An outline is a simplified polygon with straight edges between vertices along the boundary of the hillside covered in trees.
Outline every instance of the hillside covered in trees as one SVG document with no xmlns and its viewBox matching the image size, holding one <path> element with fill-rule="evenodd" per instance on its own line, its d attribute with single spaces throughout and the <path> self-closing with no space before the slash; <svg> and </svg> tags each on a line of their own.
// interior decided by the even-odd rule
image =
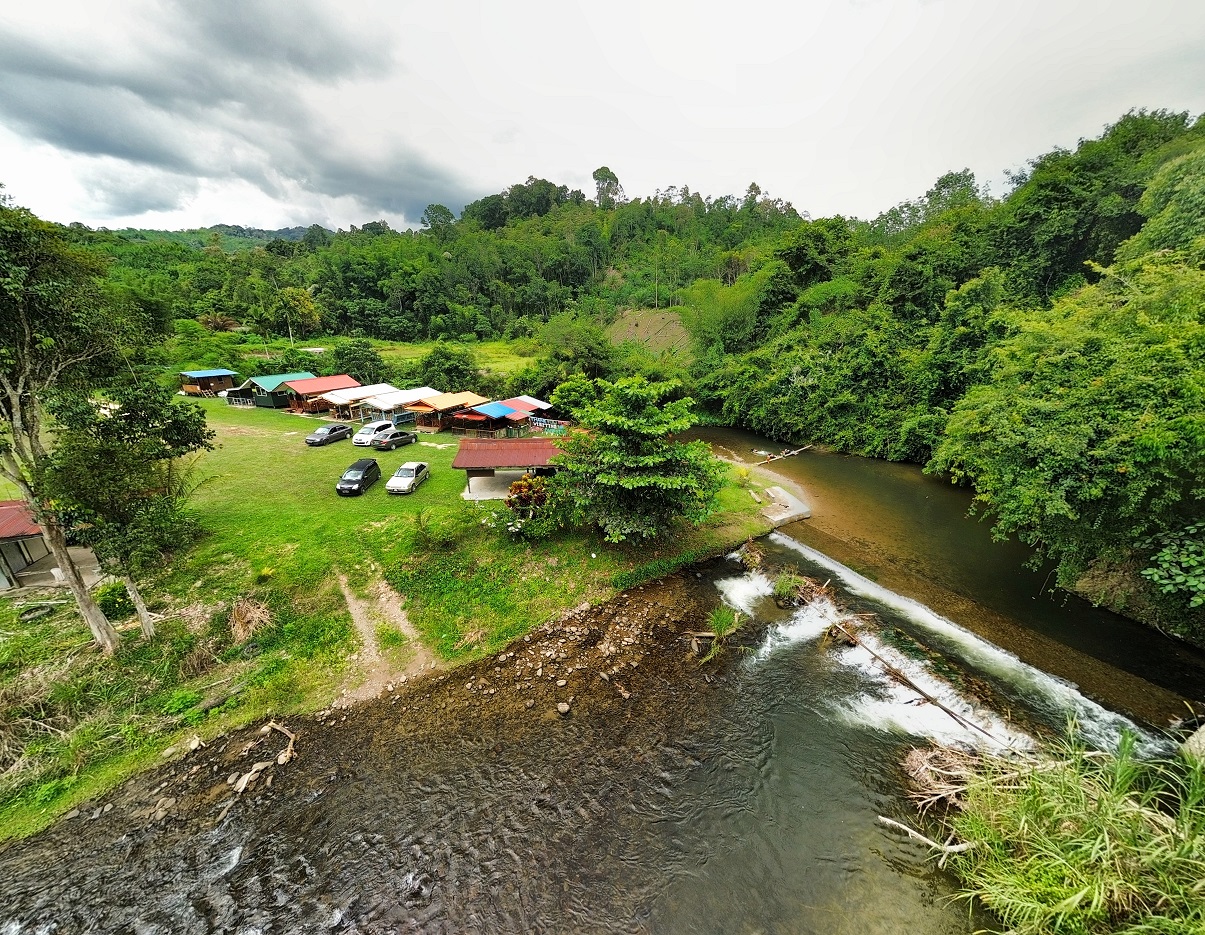
<svg viewBox="0 0 1205 935">
<path fill-rule="evenodd" d="M 426 360 L 402 365 L 398 379 L 447 366 L 480 391 L 546 394 L 570 376 L 679 378 L 713 420 L 787 440 L 809 441 L 868 456 L 911 461 L 971 486 L 1001 535 L 1016 535 L 1056 562 L 1060 583 L 1205 644 L 1205 122 L 1169 112 L 1131 112 L 1095 139 L 1035 157 L 1001 198 L 987 194 L 969 171 L 949 172 L 926 193 L 871 220 L 811 217 L 751 184 L 743 196 L 707 198 L 684 187 L 628 199 L 614 173 L 602 166 L 589 194 L 534 177 L 467 205 L 459 218 L 444 205 L 429 205 L 420 231 L 394 231 L 378 220 L 347 231 L 214 229 L 204 247 L 191 235 L 68 228 L 65 235 L 108 256 L 111 289 L 175 329 L 159 360 L 165 371 L 183 365 L 232 367 L 245 373 L 297 368 L 295 360 L 263 359 L 264 339 L 280 336 L 334 343 L 328 366 L 382 368 L 368 341 L 442 342 Z M 674 311 L 691 337 L 688 349 L 657 350 L 642 342 L 611 343 L 604 328 L 629 308 Z M 513 341 L 535 361 L 508 375 L 480 372 L 472 357 L 475 342 Z"/>
</svg>

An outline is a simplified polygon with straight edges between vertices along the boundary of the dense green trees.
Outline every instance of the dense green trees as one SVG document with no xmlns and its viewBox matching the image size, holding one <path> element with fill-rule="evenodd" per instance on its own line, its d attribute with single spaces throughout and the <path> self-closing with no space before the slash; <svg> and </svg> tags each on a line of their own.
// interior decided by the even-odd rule
<svg viewBox="0 0 1205 935">
<path fill-rule="evenodd" d="M 1071 585 L 1093 561 L 1120 559 L 1144 549 L 1150 538 L 1164 532 L 1178 533 L 1201 518 L 1205 494 L 1205 320 L 1205 277 L 1199 259 L 1167 254 L 1102 271 L 1101 282 L 1060 299 L 1051 309 L 1013 315 L 1014 333 L 994 346 L 984 382 L 971 388 L 955 407 L 929 469 L 974 482 L 977 500 L 991 512 L 1001 533 L 1015 534 L 1057 560 L 1061 583 Z"/>
<path fill-rule="evenodd" d="M 152 337 L 158 327 L 154 306 L 131 301 L 102 287 L 103 264 L 97 256 L 69 244 L 61 230 L 0 199 L 0 473 L 21 492 L 38 522 L 66 582 L 98 646 L 110 654 L 117 648 L 117 633 L 93 600 L 67 548 L 67 518 L 46 479 L 56 450 L 47 406 L 69 393 L 85 393 L 128 368 L 132 351 Z"/>
<path fill-rule="evenodd" d="M 125 379 L 106 387 L 104 397 L 84 391 L 57 393 L 53 409 L 59 438 L 43 473 L 43 492 L 54 502 L 59 514 L 70 518 L 75 541 L 92 547 L 102 569 L 122 580 L 138 613 L 143 635 L 154 636 L 154 624 L 138 585 L 139 577 L 161 564 L 164 555 L 188 543 L 195 530 L 183 507 L 192 482 L 181 458 L 209 446 L 214 433 L 206 427 L 204 412 L 192 402 L 177 401 L 170 391 L 150 381 Z"/>
</svg>

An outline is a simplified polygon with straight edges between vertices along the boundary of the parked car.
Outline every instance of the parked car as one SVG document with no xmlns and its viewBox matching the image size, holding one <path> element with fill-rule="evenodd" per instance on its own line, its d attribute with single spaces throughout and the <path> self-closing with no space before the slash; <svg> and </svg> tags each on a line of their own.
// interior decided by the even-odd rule
<svg viewBox="0 0 1205 935">
<path fill-rule="evenodd" d="M 389 494 L 408 494 L 417 489 L 430 475 L 429 465 L 424 462 L 406 462 L 392 475 L 386 483 L 386 489 Z"/>
<path fill-rule="evenodd" d="M 374 483 L 381 478 L 381 471 L 377 461 L 370 458 L 365 458 L 354 462 L 344 473 L 336 485 L 336 492 L 341 496 L 350 496 L 362 494 Z"/>
<path fill-rule="evenodd" d="M 372 447 L 379 450 L 393 450 L 417 441 L 417 434 L 397 429 L 389 429 L 381 432 L 373 436 Z"/>
<path fill-rule="evenodd" d="M 352 437 L 352 427 L 345 424 L 335 423 L 321 426 L 305 438 L 305 443 L 310 446 L 319 446 Z"/>
<path fill-rule="evenodd" d="M 393 428 L 393 423 L 389 420 L 377 420 L 363 425 L 355 434 L 352 439 L 354 445 L 367 447 L 371 445 L 375 436 L 379 433 Z"/>
</svg>

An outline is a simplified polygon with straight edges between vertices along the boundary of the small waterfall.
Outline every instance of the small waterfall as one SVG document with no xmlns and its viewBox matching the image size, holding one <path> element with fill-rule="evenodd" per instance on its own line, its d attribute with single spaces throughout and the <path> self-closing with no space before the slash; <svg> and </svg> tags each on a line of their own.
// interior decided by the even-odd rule
<svg viewBox="0 0 1205 935">
<path fill-rule="evenodd" d="M 1145 751 L 1153 755 L 1171 750 L 1170 743 L 1139 728 L 1135 723 L 1085 697 L 1075 685 L 1037 669 L 916 601 L 881 586 L 818 551 L 780 533 L 772 533 L 769 540 L 801 555 L 808 563 L 833 576 L 847 592 L 882 608 L 885 617 L 896 618 L 922 632 L 949 656 L 978 671 L 1030 705 L 1055 728 L 1072 716 L 1086 740 L 1105 749 L 1113 747 L 1123 729 L 1136 732 Z M 846 704 L 845 714 L 862 722 L 878 723 L 946 742 L 966 737 L 967 731 L 932 706 L 916 706 L 903 703 L 914 695 L 885 676 L 869 654 L 852 648 L 842 652 L 843 661 L 863 669 L 877 681 L 876 692 Z M 924 665 L 904 656 L 871 635 L 867 645 L 944 703 L 986 727 L 1006 745 L 1024 744 L 1026 737 L 997 715 L 979 711 Z M 815 639 L 841 617 L 838 611 L 824 600 L 801 609 L 789 622 L 772 630 L 758 652 L 766 653 L 788 643 Z M 728 594 L 738 595 L 748 603 L 750 594 L 761 594 L 768 583 L 725 584 L 720 591 L 731 604 Z M 996 729 L 983 722 L 986 715 Z M 937 726 L 942 717 L 949 724 Z"/>
</svg>

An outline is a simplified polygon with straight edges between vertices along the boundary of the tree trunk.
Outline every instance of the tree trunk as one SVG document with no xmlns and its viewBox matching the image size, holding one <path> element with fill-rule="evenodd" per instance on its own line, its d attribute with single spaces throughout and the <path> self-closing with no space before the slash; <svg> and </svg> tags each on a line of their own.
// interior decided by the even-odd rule
<svg viewBox="0 0 1205 935">
<path fill-rule="evenodd" d="M 152 639 L 155 635 L 154 622 L 137 585 L 132 576 L 125 574 L 121 578 L 136 609 L 140 623 L 143 636 L 147 639 Z"/>
<path fill-rule="evenodd" d="M 76 602 L 81 615 L 88 626 L 98 647 L 107 655 L 112 655 L 116 650 L 119 640 L 119 634 L 103 613 L 89 592 L 76 565 L 70 555 L 64 533 L 53 519 L 44 515 L 41 524 L 49 547 Z"/>
</svg>

